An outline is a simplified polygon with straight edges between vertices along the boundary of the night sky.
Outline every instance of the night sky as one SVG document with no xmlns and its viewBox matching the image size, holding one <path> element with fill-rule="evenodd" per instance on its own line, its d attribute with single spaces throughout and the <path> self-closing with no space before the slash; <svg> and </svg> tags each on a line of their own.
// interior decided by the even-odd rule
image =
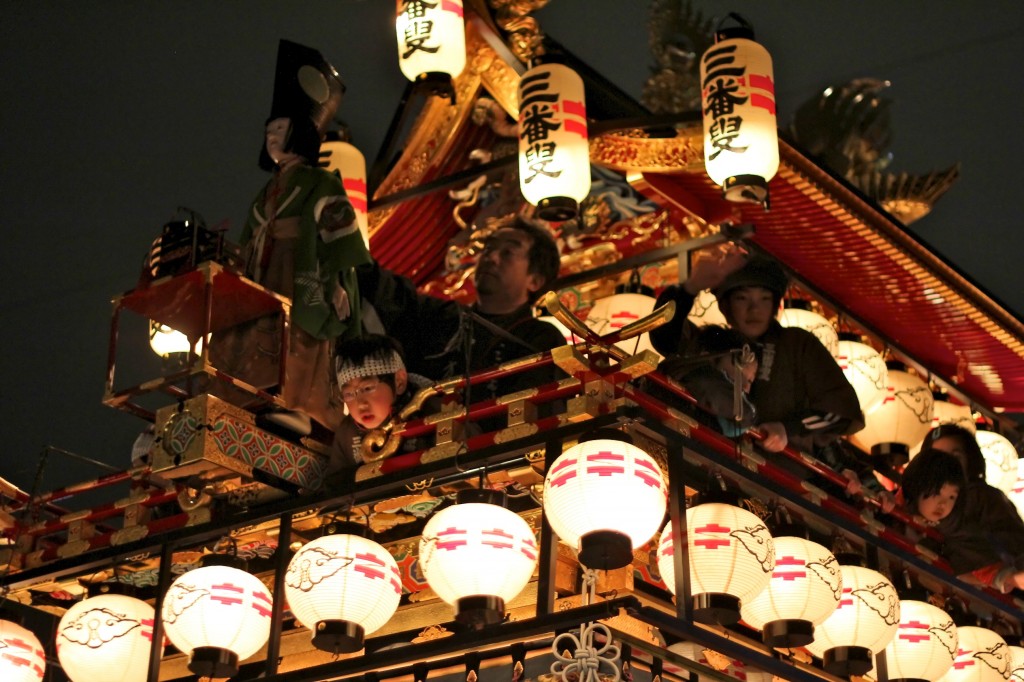
<svg viewBox="0 0 1024 682">
<path fill-rule="evenodd" d="M 4 2 L 0 22 L 0 150 L 3 158 L 0 221 L 6 240 L 0 271 L 5 348 L 1 361 L 2 476 L 29 490 L 40 453 L 49 445 L 125 468 L 131 446 L 144 421 L 102 405 L 112 297 L 135 286 L 148 245 L 182 205 L 199 213 L 209 226 L 225 225 L 236 239 L 251 200 L 267 178 L 255 165 L 271 97 L 277 41 L 284 37 L 320 49 L 344 77 L 349 89 L 340 112 L 367 158 L 375 158 L 405 83 L 396 63 L 392 0 L 111 2 Z M 707 17 L 737 11 L 749 20 L 773 56 L 781 126 L 800 104 L 826 86 L 865 76 L 892 80 L 893 170 L 922 173 L 962 162 L 962 178 L 912 230 L 1014 311 L 1024 311 L 1018 259 L 1024 245 L 1016 198 L 1020 197 L 1018 162 L 1024 150 L 1018 131 L 1024 107 L 1020 66 L 1024 61 L 1024 2 L 1005 0 L 984 3 L 790 0 L 783 2 L 694 2 Z M 650 64 L 645 0 L 554 0 L 536 15 L 544 30 L 638 99 Z M 42 482 L 43 491 L 104 472 L 63 456 L 51 455 Z M 139 342 L 137 354 L 152 354 Z"/>
</svg>

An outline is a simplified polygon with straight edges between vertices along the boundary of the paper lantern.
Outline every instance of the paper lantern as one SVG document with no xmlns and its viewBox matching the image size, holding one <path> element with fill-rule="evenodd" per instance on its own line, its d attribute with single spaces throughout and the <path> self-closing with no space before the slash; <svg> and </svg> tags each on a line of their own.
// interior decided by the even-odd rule
<svg viewBox="0 0 1024 682">
<path fill-rule="evenodd" d="M 365 158 L 360 150 L 348 142 L 340 140 L 330 140 L 321 144 L 320 153 L 321 161 L 326 163 L 327 170 L 336 172 L 340 175 L 345 192 L 355 212 L 357 222 L 365 245 L 369 250 L 368 219 L 368 194 Z"/>
<path fill-rule="evenodd" d="M 866 422 L 865 428 L 849 437 L 852 443 L 873 455 L 891 458 L 893 466 L 907 461 L 910 451 L 920 445 L 931 428 L 933 399 L 931 390 L 921 378 L 906 371 L 905 367 L 898 363 L 889 363 L 888 371 L 887 394 L 880 406 L 865 416 Z"/>
<path fill-rule="evenodd" d="M 830 321 L 826 318 L 810 309 L 809 302 L 800 300 L 786 301 L 786 306 L 778 318 L 780 323 L 784 327 L 791 327 L 804 329 L 815 336 L 829 352 L 834 357 L 838 355 L 838 345 L 839 341 L 838 334 Z"/>
<path fill-rule="evenodd" d="M 1014 646 L 1008 646 L 1011 661 L 1009 679 L 1012 682 L 1024 682 L 1024 647 Z"/>
<path fill-rule="evenodd" d="M 858 566 L 842 565 L 841 569 L 842 577 L 842 596 L 838 607 L 824 622 L 815 628 L 815 640 L 806 646 L 810 652 L 823 660 L 825 670 L 838 676 L 862 675 L 872 668 L 872 655 L 882 651 L 895 636 L 900 620 L 900 602 L 895 588 L 888 578 L 874 570 Z"/>
<path fill-rule="evenodd" d="M 149 336 L 151 349 L 162 358 L 175 353 L 187 353 L 193 351 L 191 343 L 185 334 L 166 325 L 151 320 Z M 194 352 L 201 353 L 202 349 L 202 340 L 200 339 L 197 344 Z"/>
<path fill-rule="evenodd" d="M 101 679 L 105 682 L 143 682 L 147 679 L 155 613 L 153 607 L 139 599 L 121 594 L 102 594 L 78 602 L 65 612 L 58 626 L 56 640 L 58 658 L 65 673 L 73 682 L 93 682 Z"/>
<path fill-rule="evenodd" d="M 613 333 L 647 316 L 654 310 L 656 299 L 650 296 L 638 293 L 619 293 L 596 301 L 589 311 L 586 320 L 586 325 L 600 335 Z M 616 346 L 627 353 L 636 354 L 646 350 L 653 350 L 648 333 L 639 336 L 617 342 Z"/>
<path fill-rule="evenodd" d="M 397 564 L 391 554 L 378 543 L 355 534 L 341 533 L 320 537 L 304 545 L 290 561 L 285 578 L 285 595 L 291 610 L 301 624 L 313 631 L 312 643 L 319 649 L 337 654 L 357 651 L 363 647 L 364 638 L 384 625 L 396 611 L 402 594 L 401 577 Z"/>
<path fill-rule="evenodd" d="M 951 424 L 962 428 L 972 433 L 976 433 L 976 423 L 970 406 L 951 403 L 947 394 L 939 392 L 933 392 L 933 412 L 932 429 L 944 424 Z"/>
<path fill-rule="evenodd" d="M 1005 641 L 996 633 L 988 629 L 974 626 L 963 626 L 958 628 L 958 648 L 951 668 L 940 678 L 941 682 L 1005 682 L 1009 677 L 1011 670 L 1011 653 Z"/>
<path fill-rule="evenodd" d="M 736 15 L 729 15 L 741 22 L 740 27 L 717 29 L 714 44 L 702 55 L 700 63 L 701 101 L 704 129 L 704 153 L 706 169 L 710 178 L 723 189 L 726 200 L 768 204 L 768 182 L 777 172 L 779 159 L 774 86 L 772 63 L 769 53 L 755 41 L 753 29 Z"/>
<path fill-rule="evenodd" d="M 519 176 L 522 195 L 531 204 L 537 207 L 537 215 L 544 220 L 563 221 L 576 217 L 579 205 L 589 192 L 591 183 L 586 109 L 582 79 L 568 66 L 548 63 L 535 66 L 521 76 L 518 93 L 519 111 Z"/>
<path fill-rule="evenodd" d="M 697 326 L 716 325 L 726 326 L 728 324 L 724 316 L 719 309 L 717 299 L 709 290 L 702 290 L 694 297 L 694 301 L 688 314 L 688 320 Z"/>
<path fill-rule="evenodd" d="M 667 647 L 668 651 L 732 677 L 747 682 L 770 682 L 774 679 L 772 675 L 749 666 L 742 660 L 734 659 L 690 641 L 681 641 Z M 666 662 L 664 666 L 664 672 L 675 675 L 685 680 L 691 679 L 689 672 L 678 666 Z"/>
<path fill-rule="evenodd" d="M 37 637 L 31 631 L 11 621 L 0 619 L 0 680 L 7 682 L 40 682 L 44 676 L 46 665 L 45 653 Z"/>
<path fill-rule="evenodd" d="M 1017 479 L 1017 468 L 1018 454 L 1012 443 L 1002 435 L 992 431 L 978 429 L 975 435 L 978 444 L 984 457 L 986 466 L 985 477 L 987 483 L 1006 492 L 1012 491 Z"/>
<path fill-rule="evenodd" d="M 631 561 L 633 549 L 646 543 L 657 531 L 664 517 L 667 504 L 667 486 L 660 467 L 654 459 L 641 449 L 629 443 L 604 437 L 579 443 L 569 448 L 558 457 L 547 472 L 544 484 L 544 513 L 555 532 L 563 542 L 580 550 L 579 560 L 586 566 L 608 570 L 625 566 Z"/>
<path fill-rule="evenodd" d="M 789 648 L 803 646 L 813 640 L 814 627 L 829 617 L 838 605 L 842 588 L 842 579 L 838 561 L 828 549 L 818 544 L 799 537 L 783 536 L 774 538 L 775 556 L 775 567 L 767 587 L 757 595 L 742 605 L 741 617 L 750 627 L 762 631 L 762 640 L 769 646 L 775 648 Z"/>
<path fill-rule="evenodd" d="M 905 599 L 900 602 L 900 619 L 895 637 L 884 649 L 888 679 L 892 682 L 903 680 L 937 680 L 951 668 L 956 654 L 958 638 L 957 628 L 949 614 L 933 605 L 917 600 Z"/>
<path fill-rule="evenodd" d="M 161 615 L 167 637 L 179 650 L 189 655 L 189 670 L 202 677 L 233 677 L 238 671 L 238 663 L 254 654 L 269 640 L 272 603 L 270 593 L 260 580 L 251 574 L 234 567 L 222 565 L 207 565 L 180 575 L 171 585 L 165 597 Z"/>
<path fill-rule="evenodd" d="M 426 2 L 422 0 L 397 0 L 396 29 L 400 70 L 408 80 L 427 86 L 436 94 L 453 97 L 452 79 L 463 71 L 466 59 L 465 30 L 462 0 L 437 0 Z"/>
<path fill-rule="evenodd" d="M 841 335 L 837 345 L 836 358 L 846 378 L 855 390 L 863 413 L 867 415 L 879 407 L 887 396 L 888 370 L 881 354 L 870 346 L 860 341 L 857 335 Z"/>
<path fill-rule="evenodd" d="M 504 495 L 493 491 L 465 491 L 459 495 L 459 503 L 443 509 L 432 516 L 422 532 L 419 548 L 419 566 L 431 588 L 443 601 L 456 607 L 456 619 L 461 622 L 490 624 L 503 620 L 506 605 L 524 589 L 533 574 L 539 554 L 534 532 L 521 517 L 503 506 Z"/>
<path fill-rule="evenodd" d="M 687 509 L 686 514 L 690 580 L 694 619 L 700 622 L 730 624 L 738 622 L 742 605 L 753 599 L 768 586 L 776 561 L 773 539 L 763 521 L 747 510 L 723 503 L 705 503 Z M 674 594 L 676 585 L 671 524 L 667 524 L 659 540 L 658 566 L 663 580 Z"/>
<path fill-rule="evenodd" d="M 1017 509 L 1019 514 L 1024 518 L 1024 460 L 1018 458 L 1017 465 L 1017 475 L 1015 483 L 1010 490 L 1006 492 L 1007 496 L 1013 503 Z"/>
</svg>

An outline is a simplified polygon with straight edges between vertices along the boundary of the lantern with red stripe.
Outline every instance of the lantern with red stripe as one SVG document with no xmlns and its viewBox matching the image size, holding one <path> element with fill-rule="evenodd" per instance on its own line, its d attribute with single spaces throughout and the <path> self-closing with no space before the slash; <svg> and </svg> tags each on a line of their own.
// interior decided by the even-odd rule
<svg viewBox="0 0 1024 682">
<path fill-rule="evenodd" d="M 773 73 L 771 57 L 767 51 L 755 41 L 752 27 L 741 16 L 731 13 L 726 17 L 734 19 L 739 26 L 724 28 L 720 25 L 715 32 L 715 42 L 700 58 L 701 97 L 704 127 L 704 152 L 706 169 L 709 177 L 722 188 L 724 197 L 730 201 L 759 203 L 768 207 L 768 183 L 778 170 L 779 158 Z"/>
<path fill-rule="evenodd" d="M 1012 668 L 1012 654 L 1004 639 L 996 633 L 986 628 L 971 626 L 960 626 L 958 630 L 958 645 L 952 666 L 941 679 L 944 682 L 1004 682 L 1009 678 Z"/>
<path fill-rule="evenodd" d="M 466 59 L 465 28 L 462 0 L 397 0 L 396 28 L 400 69 L 408 80 L 426 87 L 433 93 L 453 98 L 452 80 L 463 71 Z"/>
<path fill-rule="evenodd" d="M 599 429 L 565 451 L 551 465 L 544 482 L 544 514 L 555 532 L 563 542 L 579 550 L 579 559 L 586 567 L 608 570 L 629 565 L 633 550 L 647 542 L 656 532 L 663 519 L 667 504 L 667 486 L 660 467 L 648 453 L 630 443 L 625 433 L 612 429 Z"/>
<path fill-rule="evenodd" d="M 614 333 L 648 315 L 654 310 L 656 298 L 640 293 L 619 293 L 600 299 L 594 303 L 587 315 L 586 325 L 599 334 L 604 335 Z M 634 354 L 654 349 L 646 332 L 638 337 L 619 341 L 615 345 L 627 353 Z"/>
<path fill-rule="evenodd" d="M 747 510 L 728 504 L 709 502 L 689 508 L 686 513 L 689 572 L 694 620 L 705 623 L 733 624 L 739 620 L 742 605 L 753 599 L 768 586 L 776 563 L 773 539 L 762 519 Z M 674 595 L 676 590 L 674 547 L 671 524 L 667 524 L 660 538 L 658 556 L 658 567 L 663 580 Z"/>
<path fill-rule="evenodd" d="M 497 491 L 485 490 L 466 490 L 459 493 L 457 504 L 443 509 L 432 516 L 422 532 L 419 548 L 419 566 L 431 588 L 443 601 L 456 607 L 456 620 L 471 624 L 492 624 L 503 620 L 506 605 L 523 590 L 533 574 L 537 561 L 538 549 L 534 532 L 521 517 L 505 507 L 505 495 Z"/>
<path fill-rule="evenodd" d="M 537 216 L 545 220 L 562 221 L 576 217 L 580 203 L 589 193 L 591 183 L 586 109 L 582 79 L 570 68 L 561 64 L 543 63 L 535 66 L 522 75 L 518 91 L 519 113 L 519 176 L 522 195 L 531 204 L 537 207 Z"/>
<path fill-rule="evenodd" d="M 232 556 L 210 555 L 203 558 L 203 567 L 182 574 L 171 584 L 165 597 L 161 615 L 168 640 L 189 657 L 189 670 L 201 677 L 232 677 L 237 674 L 239 662 L 254 655 L 269 639 L 273 600 L 267 587 L 255 576 L 230 564 L 239 563 Z"/>
<path fill-rule="evenodd" d="M 850 437 L 851 443 L 875 456 L 888 458 L 893 466 L 907 462 L 910 452 L 920 445 L 931 428 L 933 399 L 930 387 L 918 376 L 910 373 L 902 363 L 890 361 L 888 365 L 886 396 L 880 406 L 865 416 L 866 425 L 863 429 Z"/>
<path fill-rule="evenodd" d="M 1014 446 L 1007 438 L 996 432 L 984 429 L 978 429 L 975 435 L 978 445 L 984 457 L 986 466 L 985 475 L 986 482 L 990 485 L 1006 492 L 1011 492 L 1017 481 L 1017 470 L 1018 454 Z"/>
<path fill-rule="evenodd" d="M 928 602 L 906 599 L 900 602 L 900 619 L 896 635 L 884 650 L 889 680 L 938 680 L 952 667 L 958 646 L 958 630 L 949 614 Z"/>
<path fill-rule="evenodd" d="M 20 625 L 8 620 L 0 620 L 0 680 L 7 682 L 39 682 L 43 680 L 46 666 L 45 652 L 36 636 L 30 631 Z"/>
<path fill-rule="evenodd" d="M 304 545 L 291 560 L 285 578 L 285 593 L 290 609 L 301 624 L 313 631 L 312 642 L 316 648 L 336 654 L 357 651 L 363 647 L 364 638 L 387 623 L 398 607 L 402 592 L 399 568 L 391 554 L 379 544 L 354 532 L 340 532 L 320 537 Z"/>
<path fill-rule="evenodd" d="M 847 380 L 854 387 L 862 412 L 866 415 L 873 411 L 881 405 L 887 394 L 888 369 L 882 355 L 871 346 L 865 343 L 860 335 L 847 332 L 839 333 L 836 358 Z"/>
<path fill-rule="evenodd" d="M 799 537 L 783 536 L 774 538 L 775 554 L 775 567 L 767 587 L 741 607 L 742 619 L 752 628 L 761 630 L 764 643 L 773 648 L 792 648 L 806 645 L 814 639 L 814 627 L 829 617 L 838 605 L 842 590 L 842 579 L 839 563 L 830 551 L 821 545 Z"/>
<path fill-rule="evenodd" d="M 873 667 L 872 657 L 886 647 L 896 634 L 900 620 L 900 603 L 895 587 L 889 579 L 876 571 L 864 567 L 843 565 L 841 569 L 842 577 L 842 594 L 838 607 L 824 622 L 815 628 L 815 640 L 806 647 L 814 655 L 822 659 L 826 671 L 838 676 L 863 675 Z"/>
<path fill-rule="evenodd" d="M 73 682 L 93 682 L 98 679 L 107 682 L 143 682 L 147 679 L 155 613 L 154 608 L 145 602 L 132 596 L 111 593 L 98 595 L 78 602 L 65 612 L 58 626 L 56 638 L 58 658 L 65 673 Z"/>
<path fill-rule="evenodd" d="M 365 244 L 369 249 L 368 222 L 368 195 L 365 156 L 355 146 L 344 140 L 329 140 L 322 143 L 320 150 L 321 164 L 326 163 L 327 169 L 340 174 L 345 192 L 355 211 L 357 222 Z"/>
</svg>

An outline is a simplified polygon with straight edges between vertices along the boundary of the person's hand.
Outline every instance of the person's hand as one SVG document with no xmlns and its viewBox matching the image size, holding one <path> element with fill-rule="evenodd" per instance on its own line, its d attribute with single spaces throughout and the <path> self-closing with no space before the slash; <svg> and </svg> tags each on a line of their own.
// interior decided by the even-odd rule
<svg viewBox="0 0 1024 682">
<path fill-rule="evenodd" d="M 332 305 L 339 320 L 345 321 L 351 315 L 350 303 L 347 291 L 342 286 L 337 286 L 332 297 Z"/>
<path fill-rule="evenodd" d="M 848 468 L 841 471 L 842 476 L 847 479 L 847 483 L 845 489 L 846 494 L 851 495 L 857 495 L 861 493 L 863 489 L 859 476 L 856 472 Z"/>
<path fill-rule="evenodd" d="M 778 452 L 785 448 L 788 443 L 788 437 L 784 425 L 780 422 L 769 422 L 758 425 L 764 436 L 761 442 L 762 447 L 770 452 Z"/>
<path fill-rule="evenodd" d="M 889 514 L 896 508 L 896 501 L 894 496 L 890 492 L 883 490 L 876 495 L 876 499 L 879 503 L 882 513 Z"/>
<path fill-rule="evenodd" d="M 704 289 L 713 289 L 723 282 L 726 277 L 744 266 L 747 262 L 748 252 L 741 246 L 731 242 L 717 245 L 715 248 L 698 251 L 694 254 L 689 276 L 683 285 L 688 294 L 695 295 Z"/>
</svg>

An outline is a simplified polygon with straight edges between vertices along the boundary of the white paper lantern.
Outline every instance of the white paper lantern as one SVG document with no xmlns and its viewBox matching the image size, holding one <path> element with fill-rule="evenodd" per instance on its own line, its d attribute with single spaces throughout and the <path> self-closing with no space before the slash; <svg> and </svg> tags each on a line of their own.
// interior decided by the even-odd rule
<svg viewBox="0 0 1024 682">
<path fill-rule="evenodd" d="M 458 504 L 443 509 L 432 516 L 422 532 L 419 548 L 419 566 L 431 588 L 443 601 L 456 607 L 456 619 L 464 622 L 485 624 L 499 622 L 504 617 L 505 606 L 525 588 L 535 569 L 538 553 L 534 532 L 521 517 L 505 507 L 495 503 L 464 501 L 475 496 L 462 494 Z M 485 494 L 475 499 L 489 499 Z M 471 493 L 492 491 L 466 491 Z"/>
<path fill-rule="evenodd" d="M 1016 481 L 1010 491 L 1006 492 L 1007 496 L 1015 506 L 1019 514 L 1024 518 L 1024 460 L 1018 458 L 1017 465 L 1017 476 Z"/>
<path fill-rule="evenodd" d="M 633 550 L 647 542 L 657 531 L 664 517 L 667 504 L 667 486 L 660 467 L 654 459 L 640 448 L 619 440 L 603 438 L 579 443 L 569 448 L 554 461 L 546 476 L 544 486 L 544 513 L 555 532 L 563 542 L 580 550 L 580 562 L 591 568 L 613 569 L 627 565 L 631 560 Z"/>
<path fill-rule="evenodd" d="M 1024 647 L 1014 646 L 1009 646 L 1011 662 L 1009 680 L 1012 682 L 1024 682 Z"/>
<path fill-rule="evenodd" d="M 995 432 L 979 429 L 975 435 L 978 444 L 984 457 L 986 465 L 985 478 L 987 483 L 1006 492 L 1012 491 L 1017 479 L 1017 468 L 1018 454 L 1012 443 L 1002 435 Z"/>
<path fill-rule="evenodd" d="M 589 194 L 591 183 L 587 121 L 583 81 L 573 70 L 561 64 L 539 64 L 522 75 L 518 91 L 519 115 L 519 174 L 521 193 L 527 201 L 538 208 L 538 216 L 544 220 L 563 221 L 576 217 L 579 203 Z"/>
<path fill-rule="evenodd" d="M 636 293 L 620 293 L 597 300 L 587 314 L 586 325 L 600 335 L 611 334 L 647 316 L 654 310 L 656 299 L 647 295 Z M 616 346 L 627 353 L 636 354 L 646 350 L 653 350 L 648 333 L 639 336 L 617 342 Z"/>
<path fill-rule="evenodd" d="M 837 344 L 836 358 L 845 376 L 856 392 L 862 410 L 865 416 L 881 406 L 887 395 L 888 371 L 884 360 L 880 353 L 870 346 L 852 338 L 840 338 Z"/>
<path fill-rule="evenodd" d="M 193 351 L 190 341 L 185 334 L 166 325 L 150 320 L 150 346 L 157 355 L 165 357 L 175 353 L 187 353 Z M 202 339 L 198 339 L 194 353 L 202 353 Z"/>
<path fill-rule="evenodd" d="M 834 358 L 838 355 L 838 345 L 839 341 L 838 334 L 830 321 L 823 316 L 811 310 L 794 305 L 785 307 L 778 318 L 780 323 L 784 327 L 791 327 L 803 329 L 816 337 Z M 802 301 L 795 301 L 789 303 L 806 303 Z"/>
<path fill-rule="evenodd" d="M 46 665 L 45 653 L 37 637 L 29 630 L 13 622 L 6 620 L 0 620 L 0 679 L 4 682 L 40 682 L 44 677 Z"/>
<path fill-rule="evenodd" d="M 940 678 L 940 682 L 1005 682 L 1009 677 L 1011 669 L 1011 653 L 1005 641 L 996 633 L 988 629 L 972 626 L 958 627 L 958 648 L 952 667 Z"/>
<path fill-rule="evenodd" d="M 365 157 L 360 150 L 348 142 L 339 140 L 330 140 L 321 144 L 320 153 L 321 160 L 326 160 L 328 170 L 336 172 L 340 175 L 345 192 L 355 212 L 357 223 L 365 245 L 369 250 L 368 219 L 368 194 Z"/>
<path fill-rule="evenodd" d="M 876 456 L 888 456 L 896 458 L 894 464 L 907 460 L 910 452 L 920 445 L 931 428 L 933 399 L 931 389 L 921 378 L 902 369 L 900 365 L 892 364 L 888 369 L 887 394 L 881 405 L 865 416 L 866 422 L 865 428 L 850 436 L 850 440 L 858 447 Z"/>
<path fill-rule="evenodd" d="M 895 588 L 888 578 L 874 570 L 862 567 L 845 565 L 841 567 L 842 579 L 842 596 L 838 607 L 823 623 L 816 627 L 814 641 L 806 647 L 814 655 L 823 659 L 825 670 L 839 676 L 862 675 L 872 668 L 872 656 L 885 648 L 895 636 L 900 619 L 900 602 Z"/>
<path fill-rule="evenodd" d="M 718 671 L 734 678 L 748 682 L 772 682 L 773 678 L 771 674 L 755 669 L 738 659 L 732 659 L 720 653 L 706 648 L 694 642 L 686 641 L 681 641 L 668 646 L 667 650 L 678 655 Z M 664 672 L 677 676 L 685 680 L 691 679 L 688 671 L 676 665 L 666 662 L 664 666 Z"/>
<path fill-rule="evenodd" d="M 933 408 L 932 429 L 948 424 L 957 426 L 966 430 L 972 434 L 976 433 L 976 426 L 972 411 L 969 406 L 955 404 L 949 401 L 947 396 L 938 392 L 933 392 Z M 915 457 L 928 441 L 924 440 L 915 448 L 911 450 L 911 458 Z"/>
<path fill-rule="evenodd" d="M 256 653 L 269 640 L 271 613 L 273 602 L 270 593 L 260 580 L 251 574 L 231 566 L 209 565 L 182 574 L 171 584 L 165 597 L 161 615 L 168 639 L 190 658 L 189 669 L 198 675 L 212 677 L 231 677 L 237 674 L 238 663 Z"/>
<path fill-rule="evenodd" d="M 728 324 L 724 316 L 719 309 L 717 299 L 709 290 L 702 290 L 694 297 L 694 301 L 688 314 L 688 320 L 697 326 L 718 325 L 726 326 Z"/>
<path fill-rule="evenodd" d="M 754 33 L 748 24 L 737 28 L 719 29 L 716 33 L 716 43 L 702 55 L 700 62 L 701 97 L 704 127 L 704 152 L 706 169 L 710 178 L 722 187 L 726 200 L 768 204 L 768 182 L 777 173 L 779 158 L 773 72 L 771 57 L 763 47 L 754 41 Z"/>
<path fill-rule="evenodd" d="M 920 680 L 937 680 L 950 669 L 956 655 L 958 639 L 957 627 L 948 613 L 926 602 L 907 599 L 900 602 L 901 615 L 896 635 L 884 650 L 889 680 L 915 679 Z"/>
<path fill-rule="evenodd" d="M 381 628 L 397 610 L 402 593 L 400 572 L 392 555 L 378 543 L 358 535 L 340 533 L 320 537 L 304 545 L 290 561 L 285 578 L 285 593 L 290 609 L 301 624 L 313 631 L 313 643 L 317 648 L 334 653 L 349 653 L 361 649 L 365 636 Z"/>
<path fill-rule="evenodd" d="M 730 624 L 738 621 L 742 605 L 753 599 L 768 586 L 776 561 L 773 539 L 763 521 L 751 512 L 732 505 L 717 503 L 705 503 L 687 509 L 686 514 L 691 593 L 694 605 L 694 619 L 701 622 Z M 672 541 L 671 524 L 667 524 L 660 537 L 658 557 L 659 572 L 671 591 L 675 593 L 674 547 Z"/>
<path fill-rule="evenodd" d="M 775 567 L 767 587 L 757 595 L 744 603 L 741 609 L 742 620 L 751 627 L 762 631 L 762 639 L 769 646 L 775 648 L 789 648 L 803 646 L 813 640 L 814 627 L 829 617 L 838 605 L 842 588 L 842 579 L 839 563 L 830 551 L 821 545 L 799 537 L 783 536 L 774 538 L 775 556 Z"/>
<path fill-rule="evenodd" d="M 400 69 L 407 79 L 414 82 L 437 82 L 443 90 L 451 90 L 450 81 L 464 70 L 466 57 L 463 0 L 438 0 L 434 2 L 424 2 L 416 0 L 397 0 L 396 29 Z"/>
<path fill-rule="evenodd" d="M 100 679 L 106 682 L 143 682 L 147 679 L 155 613 L 153 607 L 140 599 L 120 594 L 102 594 L 76 603 L 61 618 L 56 634 L 57 655 L 65 674 L 74 682 L 93 682 Z"/>
</svg>

